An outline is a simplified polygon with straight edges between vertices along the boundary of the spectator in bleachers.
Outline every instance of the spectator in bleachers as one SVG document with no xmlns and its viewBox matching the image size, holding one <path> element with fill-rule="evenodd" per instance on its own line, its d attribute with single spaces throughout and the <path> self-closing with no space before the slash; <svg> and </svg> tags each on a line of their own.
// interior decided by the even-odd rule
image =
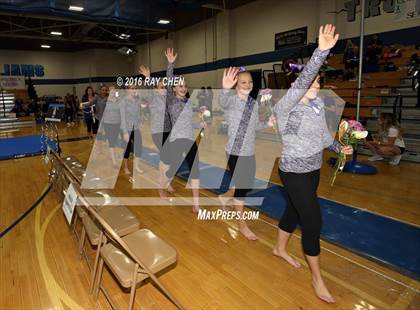
<svg viewBox="0 0 420 310">
<path fill-rule="evenodd" d="M 73 122 L 77 121 L 78 113 L 79 109 L 79 105 L 80 103 L 76 96 L 73 94 L 69 96 L 72 104 L 73 120 Z"/>
<path fill-rule="evenodd" d="M 380 55 L 382 52 L 383 44 L 382 39 L 381 41 L 379 37 L 376 33 L 369 42 L 368 44 L 368 48 L 371 47 L 369 48 L 375 49 L 377 55 Z"/>
<path fill-rule="evenodd" d="M 74 123 L 73 103 L 73 102 L 70 94 L 67 94 L 64 99 L 65 111 L 65 118 L 67 125 L 67 127 L 72 126 L 76 123 Z"/>
<path fill-rule="evenodd" d="M 382 42 L 379 38 L 378 35 L 374 35 L 370 40 L 367 47 L 366 51 L 364 55 L 364 68 L 363 72 L 368 73 L 374 72 L 378 72 L 379 70 L 378 61 L 380 56 L 382 52 Z"/>
<path fill-rule="evenodd" d="M 371 141 L 365 141 L 366 146 L 371 150 L 374 155 L 368 158 L 371 161 L 375 161 L 382 160 L 386 157 L 391 157 L 389 164 L 394 165 L 398 165 L 405 150 L 405 144 L 402 135 L 401 128 L 398 122 L 392 113 L 381 113 L 378 122 L 378 135 L 374 137 Z"/>
<path fill-rule="evenodd" d="M 346 70 L 352 69 L 350 70 L 352 70 L 358 66 L 358 46 L 353 43 L 351 39 L 347 40 L 345 50 L 344 49 L 343 61 Z"/>
<path fill-rule="evenodd" d="M 23 100 L 19 98 L 17 98 L 14 103 L 14 106 L 11 111 L 12 113 L 16 113 L 16 117 L 19 117 L 25 112 L 23 106 Z"/>
</svg>

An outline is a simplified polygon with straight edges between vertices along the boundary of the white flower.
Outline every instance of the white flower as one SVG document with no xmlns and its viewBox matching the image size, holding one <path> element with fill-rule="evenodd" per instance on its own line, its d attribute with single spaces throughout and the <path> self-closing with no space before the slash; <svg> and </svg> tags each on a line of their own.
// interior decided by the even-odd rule
<svg viewBox="0 0 420 310">
<path fill-rule="evenodd" d="M 368 131 L 353 131 L 352 134 L 353 137 L 360 140 L 361 139 L 363 139 L 367 137 L 368 133 Z"/>
<path fill-rule="evenodd" d="M 342 122 L 341 120 L 340 127 L 339 125 L 340 130 L 347 131 L 349 124 L 348 126 L 348 122 L 343 120 Z"/>
<path fill-rule="evenodd" d="M 203 117 L 209 118 L 210 116 L 211 118 L 211 112 L 208 110 L 207 110 L 203 112 Z"/>
<path fill-rule="evenodd" d="M 272 96 L 271 94 L 264 94 L 263 96 L 262 94 L 261 101 L 262 102 L 263 102 L 271 100 Z"/>
</svg>

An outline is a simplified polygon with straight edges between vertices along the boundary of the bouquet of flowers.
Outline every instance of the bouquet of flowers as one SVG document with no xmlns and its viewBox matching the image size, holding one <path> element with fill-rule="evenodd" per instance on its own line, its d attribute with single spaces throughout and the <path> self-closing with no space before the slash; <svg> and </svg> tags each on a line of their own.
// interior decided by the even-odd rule
<svg viewBox="0 0 420 310">
<path fill-rule="evenodd" d="M 200 113 L 200 117 L 202 121 L 208 124 L 212 123 L 211 122 L 211 113 L 207 108 L 206 106 L 201 106 L 199 109 Z"/>
<path fill-rule="evenodd" d="M 271 98 L 272 100 L 272 90 L 270 89 L 264 89 L 260 91 L 261 98 L 260 96 L 259 112 L 259 116 L 260 120 L 265 122 L 266 123 L 268 122 L 270 118 L 273 114 L 273 104 Z"/>
<path fill-rule="evenodd" d="M 205 125 L 207 125 L 211 124 L 211 113 L 207 108 L 206 106 L 201 106 L 199 109 L 200 114 L 199 115 L 200 118 L 202 123 Z M 201 136 L 199 137 L 204 137 L 204 128 L 205 130 L 204 126 L 200 131 L 199 135 Z"/>
<path fill-rule="evenodd" d="M 361 123 L 357 121 L 353 120 L 346 121 L 342 120 L 339 125 L 338 138 L 339 141 L 342 146 L 349 146 L 349 145 L 353 146 L 357 145 L 358 141 L 365 138 L 368 134 L 368 131 L 366 131 Z M 336 161 L 333 174 L 330 180 L 330 184 L 332 187 L 338 174 L 342 172 L 344 168 L 346 161 L 346 156 L 344 153 L 340 152 Z"/>
</svg>

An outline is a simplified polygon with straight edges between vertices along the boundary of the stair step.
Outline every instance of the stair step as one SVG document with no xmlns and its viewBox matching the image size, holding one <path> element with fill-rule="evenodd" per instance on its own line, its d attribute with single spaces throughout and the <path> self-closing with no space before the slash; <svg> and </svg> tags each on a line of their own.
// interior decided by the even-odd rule
<svg viewBox="0 0 420 310">
<path fill-rule="evenodd" d="M 18 132 L 21 130 L 17 129 L 10 129 L 6 130 L 0 130 L 0 135 L 6 135 L 12 133 Z"/>
<path fill-rule="evenodd" d="M 7 118 L 0 118 L 0 123 L 13 122 L 15 122 L 19 120 L 15 117 L 13 118 L 9 117 L 5 117 Z"/>
<path fill-rule="evenodd" d="M 403 155 L 401 160 L 403 161 L 407 161 L 420 163 L 420 153 L 412 153 L 408 151 L 405 151 Z M 365 155 L 369 155 L 369 156 L 373 155 L 369 149 L 362 148 L 358 148 L 358 153 Z"/>
<path fill-rule="evenodd" d="M 0 126 L 0 130 L 5 129 L 19 128 L 26 127 L 31 127 L 35 125 L 35 121 L 17 121 L 19 122 L 1 123 Z"/>
</svg>

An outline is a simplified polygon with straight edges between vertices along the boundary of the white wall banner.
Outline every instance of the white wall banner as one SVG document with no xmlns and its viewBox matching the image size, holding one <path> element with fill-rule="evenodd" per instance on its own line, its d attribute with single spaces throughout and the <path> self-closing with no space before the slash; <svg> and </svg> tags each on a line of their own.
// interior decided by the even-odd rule
<svg viewBox="0 0 420 310">
<path fill-rule="evenodd" d="M 397 0 L 395 4 L 395 10 L 394 12 L 396 21 L 402 21 L 420 18 L 420 0 Z"/>
<path fill-rule="evenodd" d="M 0 76 L 0 87 L 4 89 L 24 89 L 26 88 L 25 83 L 25 79 L 24 77 L 14 76 Z"/>
</svg>

